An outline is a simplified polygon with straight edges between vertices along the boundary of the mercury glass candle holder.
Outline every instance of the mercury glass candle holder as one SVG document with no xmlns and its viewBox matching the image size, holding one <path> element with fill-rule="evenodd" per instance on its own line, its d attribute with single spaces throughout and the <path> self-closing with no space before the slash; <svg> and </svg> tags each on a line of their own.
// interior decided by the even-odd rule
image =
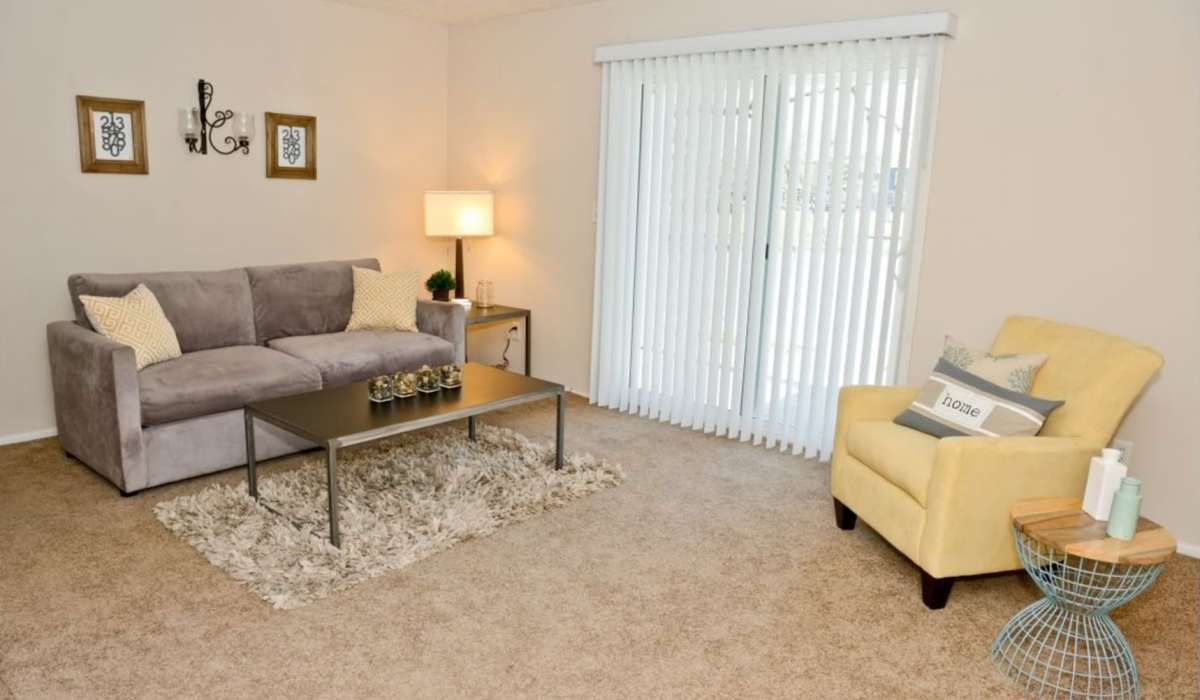
<svg viewBox="0 0 1200 700">
<path fill-rule="evenodd" d="M 447 364 L 441 366 L 439 370 L 442 386 L 448 388 L 456 388 L 462 385 L 462 371 L 460 366 L 456 364 Z"/>
<path fill-rule="evenodd" d="M 423 365 L 416 373 L 416 386 L 417 390 L 423 393 L 434 393 L 440 390 L 440 377 L 438 372 L 427 365 Z"/>
<path fill-rule="evenodd" d="M 494 287 L 492 282 L 487 280 L 483 280 L 477 283 L 475 304 L 480 308 L 490 308 L 494 306 Z"/>
<path fill-rule="evenodd" d="M 373 402 L 380 403 L 385 403 L 392 400 L 393 396 L 393 387 L 391 375 L 383 375 L 370 378 L 367 383 L 369 399 Z"/>
<path fill-rule="evenodd" d="M 394 396 L 402 398 L 412 397 L 416 392 L 417 378 L 416 373 L 400 371 L 393 374 L 392 379 Z"/>
</svg>

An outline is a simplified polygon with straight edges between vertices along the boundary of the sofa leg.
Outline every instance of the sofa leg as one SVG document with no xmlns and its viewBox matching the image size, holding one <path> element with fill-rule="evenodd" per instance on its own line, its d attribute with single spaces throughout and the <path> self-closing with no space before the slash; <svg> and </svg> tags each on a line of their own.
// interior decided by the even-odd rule
<svg viewBox="0 0 1200 700">
<path fill-rule="evenodd" d="M 852 510 L 835 498 L 833 501 L 835 516 L 837 527 L 842 530 L 853 530 L 856 524 L 857 516 Z"/>
<path fill-rule="evenodd" d="M 929 609 L 937 610 L 945 607 L 954 582 L 955 578 L 935 578 L 921 569 L 922 600 Z"/>
</svg>

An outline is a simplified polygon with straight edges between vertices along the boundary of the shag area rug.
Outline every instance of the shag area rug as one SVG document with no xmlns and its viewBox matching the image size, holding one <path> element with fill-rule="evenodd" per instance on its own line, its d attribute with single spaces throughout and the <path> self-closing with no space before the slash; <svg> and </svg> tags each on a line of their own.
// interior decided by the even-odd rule
<svg viewBox="0 0 1200 700">
<path fill-rule="evenodd" d="M 348 449 L 339 454 L 340 522 L 342 549 L 328 541 L 326 473 L 323 453 L 306 458 L 299 468 L 258 480 L 261 501 L 285 517 L 250 499 L 244 481 L 235 486 L 219 485 L 157 504 L 154 512 L 165 526 L 200 551 L 212 563 L 245 584 L 278 609 L 297 608 L 378 575 L 399 569 L 468 539 L 484 536 L 507 524 L 517 522 L 620 483 L 625 478 L 621 466 L 586 455 L 567 455 L 562 470 L 553 469 L 553 444 L 532 442 L 513 430 L 481 424 L 475 443 L 470 442 L 461 428 L 443 428 L 413 433 L 369 446 Z"/>
</svg>

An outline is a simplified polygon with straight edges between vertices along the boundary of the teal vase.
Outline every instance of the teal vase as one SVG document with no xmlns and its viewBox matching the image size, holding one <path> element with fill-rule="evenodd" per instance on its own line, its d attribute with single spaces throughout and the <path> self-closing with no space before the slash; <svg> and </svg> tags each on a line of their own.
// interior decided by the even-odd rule
<svg viewBox="0 0 1200 700">
<path fill-rule="evenodd" d="M 1107 535 L 1116 539 L 1129 540 L 1133 538 L 1136 532 L 1142 498 L 1140 480 L 1130 477 L 1126 477 L 1121 480 L 1120 486 L 1114 496 L 1107 527 Z"/>
</svg>

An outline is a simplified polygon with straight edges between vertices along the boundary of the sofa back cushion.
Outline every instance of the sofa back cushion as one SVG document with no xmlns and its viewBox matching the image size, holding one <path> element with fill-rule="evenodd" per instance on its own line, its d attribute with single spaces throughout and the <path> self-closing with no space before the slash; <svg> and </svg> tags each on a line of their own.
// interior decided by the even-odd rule
<svg viewBox="0 0 1200 700">
<path fill-rule="evenodd" d="M 354 292 L 352 268 L 358 267 L 381 270 L 377 259 L 356 260 L 268 266 L 247 268 L 253 306 L 253 319 L 258 343 L 264 343 L 282 337 L 313 335 L 344 331 L 351 315 Z"/>
<path fill-rule="evenodd" d="M 181 351 L 186 352 L 238 345 L 255 344 L 255 332 L 249 280 L 244 268 L 223 271 L 136 273 L 91 273 L 73 274 L 68 279 L 68 287 L 77 322 L 93 330 L 78 296 L 85 295 L 108 297 L 124 296 L 142 283 L 152 291 L 167 318 L 175 330 Z"/>
</svg>

